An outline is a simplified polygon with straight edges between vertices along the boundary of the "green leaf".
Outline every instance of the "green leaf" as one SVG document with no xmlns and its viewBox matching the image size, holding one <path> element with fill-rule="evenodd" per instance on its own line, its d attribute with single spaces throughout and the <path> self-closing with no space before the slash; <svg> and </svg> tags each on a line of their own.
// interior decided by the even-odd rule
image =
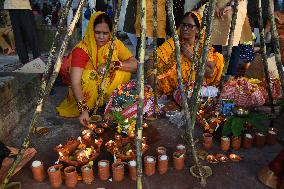
<svg viewBox="0 0 284 189">
<path fill-rule="evenodd" d="M 242 131 L 243 131 L 244 127 L 243 127 L 246 121 L 246 119 L 244 118 L 238 117 L 234 117 L 232 121 L 232 132 L 234 136 L 240 136 Z"/>
<path fill-rule="evenodd" d="M 232 132 L 232 128 L 231 128 L 233 117 L 230 117 L 225 123 L 222 130 L 222 135 L 225 136 L 229 136 Z"/>
</svg>

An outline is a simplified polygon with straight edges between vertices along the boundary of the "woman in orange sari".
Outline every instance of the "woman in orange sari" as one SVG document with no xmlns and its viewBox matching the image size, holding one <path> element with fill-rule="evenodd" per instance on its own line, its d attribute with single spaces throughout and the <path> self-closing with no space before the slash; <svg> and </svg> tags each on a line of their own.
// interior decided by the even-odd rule
<svg viewBox="0 0 284 189">
<path fill-rule="evenodd" d="M 191 62 L 194 52 L 194 47 L 198 41 L 198 37 L 201 24 L 201 16 L 196 12 L 192 11 L 185 14 L 182 20 L 181 25 L 179 29 L 180 42 L 181 46 L 181 55 L 182 77 L 185 83 L 187 82 L 191 73 L 192 61 Z M 171 38 L 168 40 L 158 48 L 157 76 L 158 84 L 158 92 L 167 95 L 172 94 L 174 90 L 178 87 L 178 85 L 175 54 L 175 48 L 173 38 Z M 204 82 L 209 85 L 217 85 L 220 80 L 222 72 L 224 65 L 224 59 L 222 55 L 218 53 L 213 53 L 214 49 L 212 47 L 209 51 L 208 58 L 205 68 Z M 153 86 L 153 58 L 150 58 L 146 65 L 147 72 L 146 73 L 149 84 Z M 194 70 L 192 77 L 193 81 L 196 74 Z M 200 58 L 200 55 L 197 56 Z"/>
<path fill-rule="evenodd" d="M 98 93 L 102 80 L 102 76 L 105 70 L 106 62 L 109 53 L 112 24 L 111 20 L 106 13 L 100 12 L 96 12 L 91 17 L 86 30 L 85 35 L 82 41 L 78 43 L 72 51 L 71 64 L 71 71 L 70 76 L 71 80 L 71 84 L 66 98 L 57 108 L 59 115 L 65 117 L 79 117 L 79 120 L 82 125 L 87 125 L 89 122 L 89 110 L 92 110 L 98 98 Z M 131 76 L 131 72 L 136 72 L 137 65 L 137 61 L 120 40 L 115 39 L 114 44 L 114 51 L 111 60 L 111 65 L 110 72 L 108 73 L 103 96 L 103 101 L 99 103 L 101 107 L 109 98 L 112 93 L 120 84 L 128 82 Z"/>
</svg>

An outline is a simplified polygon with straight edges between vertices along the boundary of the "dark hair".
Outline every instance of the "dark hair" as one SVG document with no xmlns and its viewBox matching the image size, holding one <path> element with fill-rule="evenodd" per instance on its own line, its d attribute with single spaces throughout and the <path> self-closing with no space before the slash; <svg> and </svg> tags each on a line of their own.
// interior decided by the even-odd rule
<svg viewBox="0 0 284 189">
<path fill-rule="evenodd" d="M 200 25 L 199 19 L 198 18 L 195 14 L 191 12 L 186 12 L 188 13 L 185 13 L 182 19 L 182 20 L 189 16 L 191 16 L 193 18 L 194 22 L 199 30 L 201 26 Z"/>
<path fill-rule="evenodd" d="M 105 13 L 103 13 L 98 16 L 97 17 L 94 22 L 94 29 L 95 27 L 95 26 L 101 23 L 106 23 L 109 27 L 110 31 L 112 31 L 112 21 L 109 16 Z"/>
</svg>

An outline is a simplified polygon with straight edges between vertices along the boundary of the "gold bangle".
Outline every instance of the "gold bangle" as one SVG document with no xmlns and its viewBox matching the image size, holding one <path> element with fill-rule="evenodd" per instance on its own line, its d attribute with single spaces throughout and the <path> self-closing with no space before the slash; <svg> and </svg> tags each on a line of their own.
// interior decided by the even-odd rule
<svg viewBox="0 0 284 189">
<path fill-rule="evenodd" d="M 78 101 L 77 104 L 79 112 L 82 113 L 84 111 L 89 111 L 89 108 L 85 100 L 81 100 L 83 101 Z"/>
</svg>

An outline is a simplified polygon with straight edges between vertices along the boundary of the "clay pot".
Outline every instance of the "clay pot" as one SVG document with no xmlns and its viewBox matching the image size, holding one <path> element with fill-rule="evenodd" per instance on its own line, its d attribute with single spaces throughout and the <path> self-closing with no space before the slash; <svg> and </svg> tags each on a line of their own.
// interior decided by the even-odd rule
<svg viewBox="0 0 284 189">
<path fill-rule="evenodd" d="M 89 165 L 85 165 L 81 167 L 82 177 L 82 178 L 84 182 L 84 183 L 88 184 L 92 184 L 92 183 L 94 180 L 94 175 L 92 167 Z"/>
<path fill-rule="evenodd" d="M 277 140 L 277 130 L 273 128 L 270 128 L 268 131 L 266 141 L 267 144 L 271 145 L 276 144 Z"/>
<path fill-rule="evenodd" d="M 253 142 L 255 142 L 255 146 L 257 147 L 261 147 L 260 148 L 264 146 L 266 141 L 266 136 L 264 134 L 260 133 L 256 133 L 255 137 L 255 141 Z"/>
<path fill-rule="evenodd" d="M 173 160 L 174 168 L 177 170 L 181 170 L 185 167 L 184 166 L 185 155 L 181 153 L 175 152 L 173 154 Z"/>
<path fill-rule="evenodd" d="M 166 173 L 168 169 L 168 156 L 166 155 L 160 155 L 158 158 L 158 173 L 161 174 L 161 175 Z"/>
<path fill-rule="evenodd" d="M 34 180 L 38 182 L 43 182 L 43 179 L 44 181 L 46 175 L 45 174 L 43 163 L 40 161 L 33 161 L 32 165 L 31 166 L 32 171 Z"/>
<path fill-rule="evenodd" d="M 204 143 L 203 144 L 203 148 L 207 150 L 211 149 L 213 144 L 213 139 L 212 141 L 213 136 L 209 133 L 204 133 L 203 135 L 203 139 Z"/>
<path fill-rule="evenodd" d="M 49 179 L 51 186 L 56 188 L 61 186 L 62 184 L 62 180 L 61 169 L 60 171 L 61 167 L 60 165 L 54 165 L 50 167 L 49 167 L 47 172 L 48 172 Z"/>
<path fill-rule="evenodd" d="M 98 175 L 100 179 L 101 180 L 105 181 L 108 180 L 108 179 L 110 175 L 109 165 L 109 161 L 107 160 L 102 160 L 98 162 Z"/>
<path fill-rule="evenodd" d="M 230 138 L 225 136 L 221 137 L 221 150 L 226 151 L 228 151 L 230 148 Z"/>
<path fill-rule="evenodd" d="M 164 147 L 161 146 L 156 148 L 156 153 L 157 157 L 161 155 L 166 155 L 167 151 L 168 150 Z"/>
<path fill-rule="evenodd" d="M 116 162 L 112 164 L 112 168 L 113 176 L 114 181 L 120 182 L 121 181 L 124 179 L 124 164 L 121 162 Z"/>
<path fill-rule="evenodd" d="M 239 150 L 241 146 L 241 137 L 239 137 L 233 136 L 232 139 L 232 148 L 235 150 Z"/>
<path fill-rule="evenodd" d="M 186 153 L 186 149 L 185 145 L 181 144 L 178 144 L 176 147 L 176 152 L 178 153 L 185 154 Z"/>
<path fill-rule="evenodd" d="M 76 171 L 76 167 L 72 166 L 69 166 L 64 169 L 65 182 L 66 186 L 74 188 L 77 185 L 78 181 L 77 179 L 78 175 Z"/>
<path fill-rule="evenodd" d="M 252 147 L 253 141 L 253 136 L 252 135 L 247 133 L 247 134 L 244 135 L 243 140 L 243 148 L 250 149 Z"/>
<path fill-rule="evenodd" d="M 132 181 L 136 181 L 136 171 L 137 173 L 136 161 L 134 160 L 132 160 L 128 162 L 128 164 L 129 176 Z"/>
<path fill-rule="evenodd" d="M 156 161 L 155 157 L 151 156 L 145 156 L 144 159 L 144 164 L 145 174 L 148 176 L 150 176 L 156 173 L 155 172 Z"/>
</svg>

